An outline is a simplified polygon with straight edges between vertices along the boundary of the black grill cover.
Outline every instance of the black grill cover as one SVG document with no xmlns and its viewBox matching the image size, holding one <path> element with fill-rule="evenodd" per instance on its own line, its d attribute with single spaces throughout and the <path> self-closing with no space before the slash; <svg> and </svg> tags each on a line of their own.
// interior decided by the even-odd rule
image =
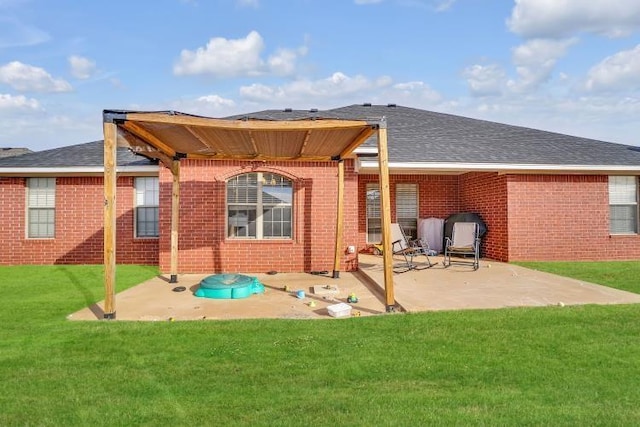
<svg viewBox="0 0 640 427">
<path fill-rule="evenodd" d="M 479 237 L 482 237 L 487 231 L 486 225 L 478 213 L 457 213 L 451 215 L 445 219 L 444 226 L 444 236 L 445 242 L 447 237 L 451 238 L 453 228 L 453 224 L 457 222 L 475 222 L 479 224 Z"/>
</svg>

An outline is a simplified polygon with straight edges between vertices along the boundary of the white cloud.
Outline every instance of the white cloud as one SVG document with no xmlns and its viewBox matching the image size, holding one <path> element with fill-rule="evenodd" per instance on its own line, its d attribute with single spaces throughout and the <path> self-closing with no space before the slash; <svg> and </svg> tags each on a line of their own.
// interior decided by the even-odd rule
<svg viewBox="0 0 640 427">
<path fill-rule="evenodd" d="M 91 77 L 96 70 L 96 66 L 95 62 L 87 58 L 75 55 L 71 55 L 68 59 L 71 69 L 71 74 L 75 77 L 79 79 L 87 79 Z"/>
<path fill-rule="evenodd" d="M 375 96 L 373 100 L 380 99 L 380 103 L 391 103 L 401 104 L 406 103 L 413 104 L 417 102 L 421 103 L 423 105 L 432 105 L 442 100 L 442 96 L 427 84 L 421 81 L 413 81 L 409 82 L 399 83 L 393 85 L 388 89 L 384 89 L 379 95 Z"/>
<path fill-rule="evenodd" d="M 365 94 L 371 90 L 391 86 L 391 78 L 384 76 L 374 79 L 370 79 L 362 75 L 358 75 L 351 77 L 340 72 L 336 72 L 324 79 L 316 80 L 301 79 L 279 86 L 272 87 L 261 84 L 240 87 L 240 95 L 245 99 L 253 101 L 265 101 L 272 100 L 292 102 L 307 101 L 311 99 L 320 101 L 328 99 L 341 99 L 348 95 Z"/>
<path fill-rule="evenodd" d="M 468 86 L 472 96 L 482 97 L 487 96 L 495 96 L 501 94 L 506 80 L 506 73 L 498 64 L 483 65 L 477 64 L 466 68 L 463 72 L 463 76 L 466 78 Z"/>
<path fill-rule="evenodd" d="M 518 80 L 511 80 L 507 83 L 510 89 L 517 92 L 524 92 L 537 89 L 540 85 L 548 81 L 558 60 L 565 55 L 568 48 L 577 42 L 576 38 L 557 40 L 545 39 L 533 39 L 513 49 L 513 62 L 516 67 L 516 71 L 518 75 Z"/>
<path fill-rule="evenodd" d="M 36 67 L 16 61 L 14 61 L 0 67 L 0 82 L 8 85 L 14 89 L 19 91 L 32 92 L 67 92 L 72 90 L 72 86 L 66 81 L 62 79 L 55 79 L 47 72 L 43 68 Z"/>
<path fill-rule="evenodd" d="M 0 94 L 0 110 L 8 111 L 23 110 L 39 110 L 40 106 L 39 102 L 35 99 L 26 97 L 22 95 L 14 96 L 7 94 Z"/>
<path fill-rule="evenodd" d="M 354 2 L 356 5 L 360 5 L 375 4 L 380 3 L 384 0 L 354 0 Z"/>
<path fill-rule="evenodd" d="M 307 48 L 304 46 L 297 49 L 279 49 L 265 61 L 261 56 L 265 46 L 264 41 L 260 34 L 252 30 L 245 38 L 235 39 L 227 39 L 219 37 L 210 39 L 206 46 L 199 48 L 195 51 L 182 50 L 179 61 L 174 66 L 174 75 L 191 75 L 206 74 L 218 77 L 257 76 L 266 74 L 289 75 L 295 72 L 297 59 L 307 53 Z"/>
<path fill-rule="evenodd" d="M 285 76 L 293 74 L 295 71 L 297 58 L 306 54 L 307 49 L 304 47 L 297 50 L 285 49 L 279 49 L 276 54 L 269 57 L 268 62 L 268 68 L 273 74 Z"/>
<path fill-rule="evenodd" d="M 233 100 L 224 98 L 218 95 L 208 95 L 197 98 L 197 101 L 200 102 L 205 103 L 214 107 L 234 107 L 235 103 Z"/>
<path fill-rule="evenodd" d="M 512 32 L 528 38 L 560 38 L 582 32 L 587 32 L 601 34 L 611 37 L 623 36 L 640 29 L 640 1 L 636 0 L 516 0 L 511 16 L 507 21 L 507 25 Z"/>
<path fill-rule="evenodd" d="M 640 44 L 633 49 L 619 52 L 606 58 L 590 69 L 587 75 L 586 88 L 592 91 L 620 90 L 629 91 L 638 90 L 640 87 Z"/>
<path fill-rule="evenodd" d="M 169 103 L 169 109 L 197 115 L 212 117 L 223 117 L 243 112 L 247 112 L 249 110 L 240 111 L 236 103 L 233 99 L 225 98 L 216 94 L 210 94 L 192 98 L 186 98 L 175 100 Z M 144 110 L 156 110 L 167 109 L 167 103 L 161 103 L 163 104 L 138 106 L 135 109 Z"/>
<path fill-rule="evenodd" d="M 205 47 L 200 47 L 195 51 L 183 50 L 180 55 L 180 60 L 174 67 L 174 74 L 181 75 L 210 74 L 215 76 L 224 77 L 247 75 L 257 75 L 262 71 L 263 62 L 259 55 L 264 48 L 263 38 L 256 31 L 252 31 L 244 38 L 238 39 L 212 38 Z"/>
</svg>

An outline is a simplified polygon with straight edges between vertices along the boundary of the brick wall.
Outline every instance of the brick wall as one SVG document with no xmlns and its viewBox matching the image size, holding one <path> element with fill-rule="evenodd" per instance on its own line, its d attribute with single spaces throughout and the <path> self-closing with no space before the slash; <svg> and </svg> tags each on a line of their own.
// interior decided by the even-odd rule
<svg viewBox="0 0 640 427">
<path fill-rule="evenodd" d="M 488 231 L 482 239 L 482 256 L 498 260 L 505 261 L 509 259 L 509 241 L 511 237 L 508 232 L 510 216 L 508 209 L 506 176 L 495 173 L 479 173 L 475 172 L 459 175 L 460 201 L 460 212 L 469 212 L 478 213 L 486 224 Z"/>
<path fill-rule="evenodd" d="M 333 162 L 281 162 L 277 163 L 201 161 L 184 160 L 181 169 L 180 247 L 179 272 L 244 272 L 333 270 L 337 182 L 337 165 Z M 494 173 L 469 173 L 461 175 L 390 175 L 392 221 L 395 221 L 395 188 L 398 183 L 418 183 L 420 217 L 445 217 L 458 212 L 477 212 L 482 216 L 489 230 L 483 241 L 483 256 L 499 260 L 569 260 L 636 259 L 640 257 L 640 235 L 610 236 L 609 231 L 608 176 L 554 175 L 501 175 Z M 56 239 L 26 239 L 26 179 L 1 177 L 0 182 L 0 265 L 103 263 L 103 192 L 102 177 L 59 177 L 56 181 Z M 225 183 L 231 176 L 252 171 L 275 172 L 294 181 L 294 236 L 293 240 L 259 241 L 227 239 L 225 227 L 226 210 Z M 137 239 L 133 237 L 133 177 L 118 178 L 117 209 L 117 263 L 159 264 L 163 272 L 169 272 L 170 249 L 171 173 L 166 168 L 160 168 L 160 239 Z M 359 250 L 366 248 L 365 189 L 368 182 L 379 182 L 376 175 L 355 175 L 352 161 L 345 161 L 345 200 L 343 249 L 352 244 Z M 343 253 L 341 271 L 357 269 L 356 256 Z"/>
<path fill-rule="evenodd" d="M 182 160 L 180 173 L 181 191 L 179 237 L 179 273 L 196 272 L 264 272 L 268 271 L 289 272 L 333 270 L 337 205 L 337 162 L 244 162 L 238 161 Z M 227 239 L 226 234 L 226 180 L 236 175 L 250 172 L 273 172 L 284 176 L 293 181 L 294 198 L 293 203 L 293 240 L 273 240 Z M 171 173 L 165 168 L 160 169 L 160 202 L 161 234 L 159 250 L 160 268 L 164 273 L 170 270 L 170 245 Z M 357 180 L 352 161 L 345 161 L 345 191 L 343 247 L 356 244 L 358 220 L 356 200 Z M 343 254 L 341 270 L 348 271 L 358 267 L 354 255 Z"/>
<path fill-rule="evenodd" d="M 26 178 L 0 178 L 0 242 L 0 265 L 23 264 L 103 264 L 103 177 L 57 177 L 56 185 L 55 239 L 26 239 Z M 132 177 L 122 177 L 118 179 L 117 206 L 117 263 L 157 264 L 158 239 L 134 239 L 133 234 L 133 210 L 134 194 Z"/>
<path fill-rule="evenodd" d="M 508 179 L 509 197 L 509 231 L 510 237 L 509 260 L 568 260 L 637 259 L 640 255 L 640 235 L 611 236 L 609 232 L 608 176 L 558 175 L 510 175 Z"/>
</svg>

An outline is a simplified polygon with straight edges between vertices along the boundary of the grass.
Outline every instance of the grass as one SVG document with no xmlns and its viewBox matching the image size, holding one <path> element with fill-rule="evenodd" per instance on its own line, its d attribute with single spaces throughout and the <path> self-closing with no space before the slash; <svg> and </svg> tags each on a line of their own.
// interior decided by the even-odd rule
<svg viewBox="0 0 640 427">
<path fill-rule="evenodd" d="M 577 279 L 605 285 L 611 287 L 636 293 L 640 293 L 640 263 L 636 261 L 614 261 L 612 262 L 521 262 L 515 263 L 525 267 L 557 274 L 573 277 Z"/>
<path fill-rule="evenodd" d="M 317 321 L 307 320 L 262 320 L 170 322 L 70 322 L 64 316 L 102 298 L 101 266 L 55 266 L 51 267 L 0 267 L 3 293 L 0 306 L 0 425 L 399 425 L 435 424 L 478 425 L 639 425 L 640 421 L 640 339 L 640 305 L 529 308 L 442 312 Z M 157 273 L 150 267 L 118 266 L 118 285 L 121 290 Z"/>
</svg>

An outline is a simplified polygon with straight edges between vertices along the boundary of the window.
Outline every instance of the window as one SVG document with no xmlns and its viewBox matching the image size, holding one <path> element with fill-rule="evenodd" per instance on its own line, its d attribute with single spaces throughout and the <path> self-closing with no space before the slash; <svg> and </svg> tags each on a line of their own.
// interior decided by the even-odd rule
<svg viewBox="0 0 640 427">
<path fill-rule="evenodd" d="M 27 200 L 28 217 L 27 238 L 53 238 L 55 235 L 55 178 L 27 178 L 27 185 L 28 195 Z"/>
<path fill-rule="evenodd" d="M 376 183 L 368 183 L 366 186 L 366 215 L 367 243 L 380 243 L 382 239 L 381 219 L 380 196 L 379 185 Z"/>
<path fill-rule="evenodd" d="M 396 222 L 400 224 L 408 238 L 413 239 L 417 239 L 418 204 L 417 201 L 417 184 L 403 184 L 396 184 Z"/>
<path fill-rule="evenodd" d="M 159 181 L 157 177 L 137 177 L 135 180 L 135 237 L 159 237 Z"/>
<path fill-rule="evenodd" d="M 632 234 L 638 232 L 638 203 L 637 178 L 633 176 L 609 176 L 609 183 L 610 226 L 610 234 Z"/>
<path fill-rule="evenodd" d="M 228 238 L 276 239 L 292 238 L 292 198 L 293 194 L 292 181 L 282 176 L 272 173 L 260 172 L 239 175 L 227 181 L 227 208 Z"/>
</svg>

